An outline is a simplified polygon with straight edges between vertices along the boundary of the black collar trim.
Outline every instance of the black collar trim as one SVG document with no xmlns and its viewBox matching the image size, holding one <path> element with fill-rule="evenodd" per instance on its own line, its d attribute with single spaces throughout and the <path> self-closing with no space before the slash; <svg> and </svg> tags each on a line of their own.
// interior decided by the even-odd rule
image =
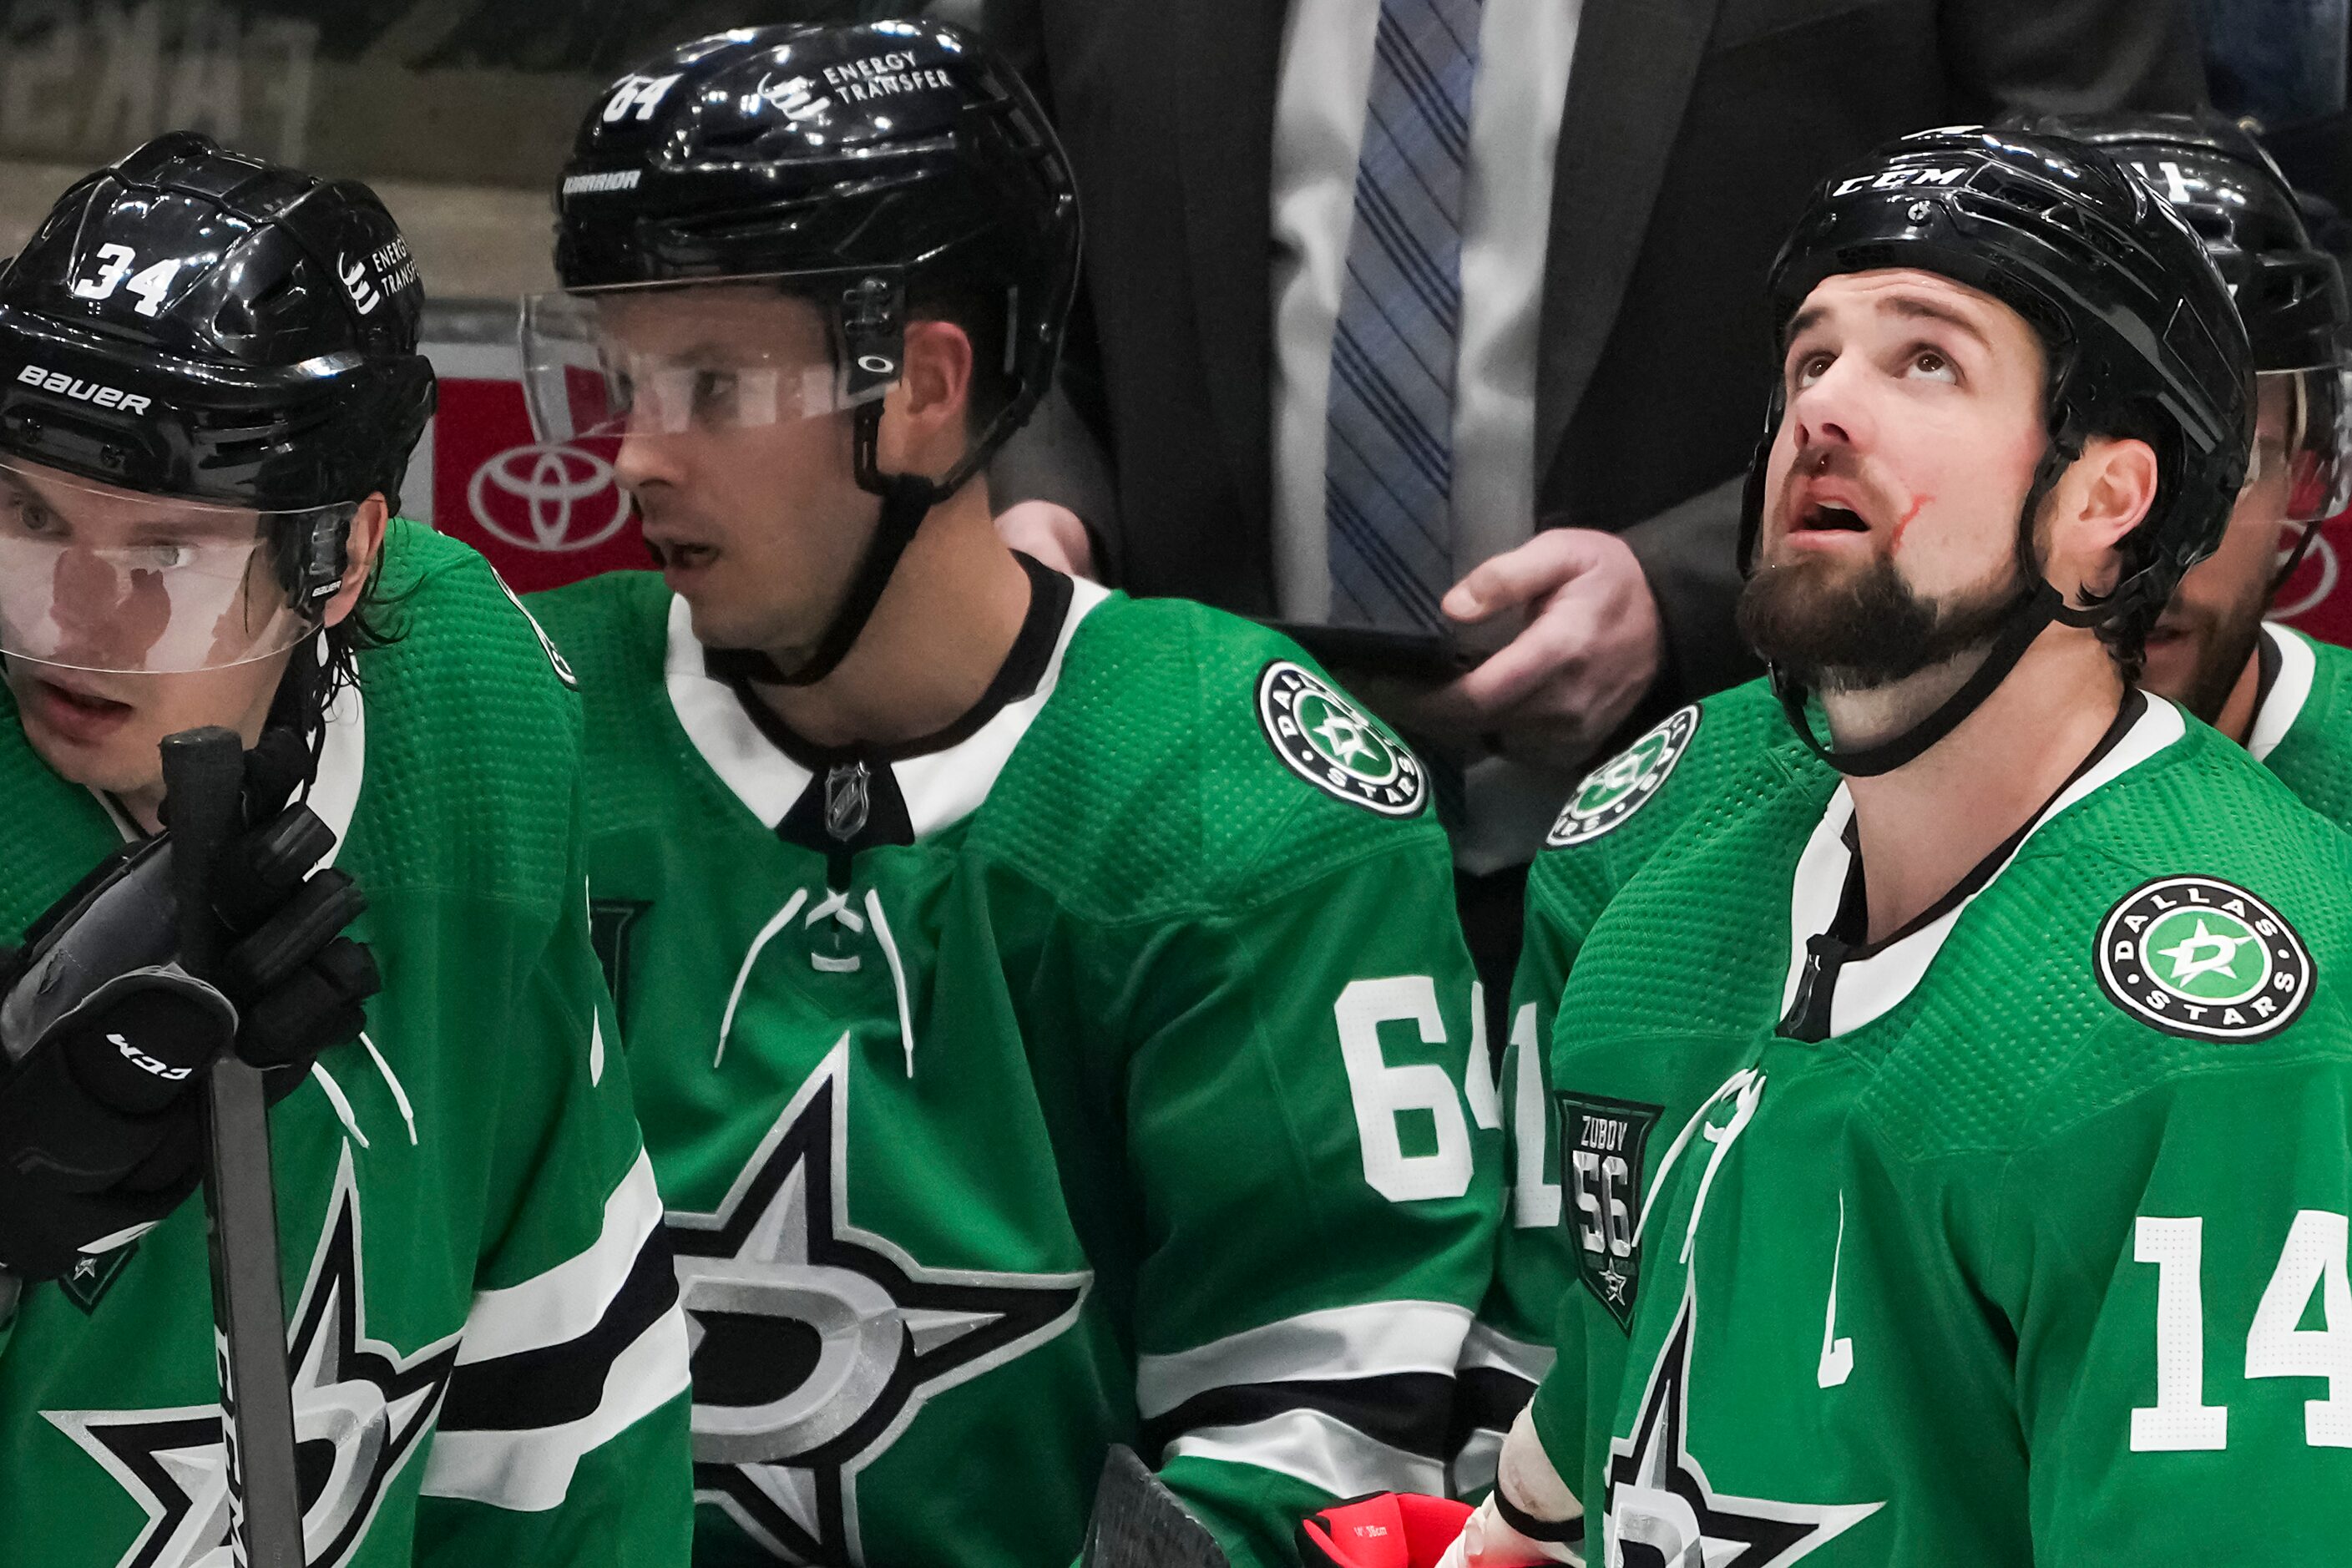
<svg viewBox="0 0 2352 1568">
<path fill-rule="evenodd" d="M 884 746 L 857 742 L 837 746 L 821 745 L 799 734 L 758 696 L 754 682 L 713 650 L 705 650 L 705 672 L 726 684 L 758 732 L 788 758 L 822 778 L 834 766 L 853 763 L 887 763 L 944 751 L 969 739 L 1006 707 L 1034 693 L 1050 667 L 1074 596 L 1072 579 L 1016 551 L 1015 556 L 1031 580 L 1030 604 L 1013 643 L 1000 668 L 973 707 L 944 727 L 927 735 Z"/>
</svg>

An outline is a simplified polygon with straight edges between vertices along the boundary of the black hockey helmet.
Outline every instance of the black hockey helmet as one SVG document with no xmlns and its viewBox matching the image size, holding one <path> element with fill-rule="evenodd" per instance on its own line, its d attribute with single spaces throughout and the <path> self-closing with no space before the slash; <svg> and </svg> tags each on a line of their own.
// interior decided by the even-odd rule
<svg viewBox="0 0 2352 1568">
<path fill-rule="evenodd" d="M 2159 464 L 2158 491 L 2147 516 L 2124 542 L 2124 574 L 2114 591 L 2086 608 L 2070 608 L 2054 587 L 2027 596 L 1970 681 L 1919 726 L 1864 753 L 1822 753 L 1846 773 L 1881 773 L 1904 764 L 1949 732 L 1993 689 L 2050 619 L 2102 627 L 2135 665 L 2140 642 L 2182 574 L 2218 544 L 2247 468 L 2253 420 L 2251 349 L 2226 288 L 2189 226 L 2147 186 L 2098 150 L 2054 132 L 1967 128 L 1921 132 L 1889 143 L 1824 180 L 1774 263 L 1769 283 L 1778 320 L 1786 323 L 1823 278 L 1885 268 L 1927 270 L 1979 289 L 2020 311 L 2046 349 L 2045 407 L 2051 438 L 2019 520 L 2021 558 L 2029 562 L 2032 523 L 2043 498 L 2091 437 L 2125 432 L 2148 438 Z M 1751 563 L 1760 518 L 1765 466 L 1784 407 L 1776 389 L 1748 482 L 1741 549 L 1743 568 Z M 1802 733 L 1802 692 L 1775 672 Z"/>
<path fill-rule="evenodd" d="M 2265 149 L 2241 125 L 2221 117 L 2122 112 L 2035 122 L 2100 148 L 2148 183 L 2197 233 L 2231 291 L 2251 342 L 2259 382 L 2282 381 L 2288 386 L 2294 424 L 2284 454 L 2257 453 L 2257 462 L 2284 461 L 2289 479 L 2288 520 L 2307 525 L 2280 573 L 2290 571 L 2322 521 L 2352 505 L 2352 309 L 2338 264 L 2311 236 L 2300 199 Z"/>
<path fill-rule="evenodd" d="M 1081 220 L 1068 162 L 1040 109 L 1011 68 L 969 31 L 932 20 L 733 30 L 684 45 L 618 79 L 586 116 L 557 191 L 556 272 L 574 303 L 614 289 L 761 279 L 824 307 L 834 336 L 836 384 L 826 407 L 856 409 L 857 482 L 894 502 L 824 647 L 792 679 L 821 679 L 855 638 L 922 510 L 967 480 L 1028 416 L 1049 386 L 1077 275 Z M 898 378 L 905 321 L 948 295 L 1001 304 L 1008 398 L 940 485 L 879 474 L 875 457 L 880 395 Z M 566 343 L 557 300 L 528 301 L 524 325 L 527 389 L 541 438 L 570 438 L 595 423 L 577 412 L 588 359 Z"/>
<path fill-rule="evenodd" d="M 331 182 L 222 149 L 200 133 L 162 135 L 68 188 L 0 278 L 0 468 L 13 460 L 89 482 L 93 495 L 133 492 L 246 518 L 244 551 L 268 550 L 285 605 L 235 598 L 222 574 L 235 549 L 217 533 L 186 548 L 168 627 L 142 629 L 136 649 L 94 652 L 84 610 L 8 598 L 0 612 L 0 648 L 24 658 L 153 670 L 201 668 L 276 651 L 316 618 L 344 573 L 346 533 L 357 504 L 378 491 L 393 501 L 409 455 L 435 405 L 434 373 L 416 347 L 423 291 L 400 230 L 373 193 L 355 182 Z M 38 549 L 59 546 L 12 527 L 2 531 L 19 584 Z M 122 592 L 153 566 L 115 562 Z M 79 565 L 105 564 L 109 551 L 83 542 Z"/>
<path fill-rule="evenodd" d="M 123 489 L 274 510 L 354 502 L 377 490 L 391 496 L 435 403 L 434 374 L 416 348 L 424 293 L 401 231 L 372 190 L 355 181 L 331 182 L 225 150 L 196 132 L 163 134 L 68 189 L 0 279 L 0 449 Z"/>
</svg>

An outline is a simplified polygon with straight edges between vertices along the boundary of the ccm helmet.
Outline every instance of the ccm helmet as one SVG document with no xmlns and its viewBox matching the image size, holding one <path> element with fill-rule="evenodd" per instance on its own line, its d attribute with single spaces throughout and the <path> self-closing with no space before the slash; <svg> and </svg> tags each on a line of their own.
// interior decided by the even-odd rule
<svg viewBox="0 0 2352 1568">
<path fill-rule="evenodd" d="M 313 629 L 343 575 L 347 529 L 358 504 L 374 492 L 391 499 L 435 402 L 435 376 L 416 347 L 423 289 L 398 226 L 364 184 L 327 181 L 225 150 L 194 132 L 163 135 L 68 189 L 0 279 L 0 650 L 37 661 L 153 672 L 215 667 L 279 652 Z M 179 526 L 169 542 L 110 535 L 142 497 L 169 500 Z M 270 569 L 246 571 L 258 552 Z"/>
<path fill-rule="evenodd" d="M 714 418 L 740 424 L 850 411 L 857 483 L 884 500 L 880 525 L 813 657 L 788 673 L 751 654 L 740 662 L 756 678 L 806 685 L 830 673 L 857 637 L 923 514 L 980 470 L 1048 389 L 1077 276 L 1080 222 L 1072 173 L 1043 112 L 1012 69 L 970 32 L 941 22 L 887 21 L 731 31 L 687 44 L 617 79 L 586 116 L 558 188 L 555 265 L 564 292 L 526 300 L 523 331 L 527 395 L 541 439 L 678 430 Z M 730 400 L 714 413 L 702 371 L 624 352 L 599 331 L 597 309 L 629 291 L 719 282 L 766 284 L 820 306 L 832 339 L 830 367 L 729 367 Z M 978 302 L 1002 323 L 994 344 L 982 323 L 974 342 L 982 357 L 1000 356 L 1009 395 L 941 481 L 879 472 L 877 455 L 882 396 L 899 377 L 907 321 L 946 299 Z"/>
<path fill-rule="evenodd" d="M 2053 132 L 1965 128 L 1924 132 L 1889 143 L 1823 182 L 1775 262 L 1769 283 L 1778 320 L 1786 323 L 1823 278 L 1865 270 L 1910 268 L 1947 277 L 1999 299 L 2028 320 L 2045 347 L 2048 442 L 2020 516 L 2020 559 L 2031 566 L 2032 522 L 2050 489 L 2092 437 L 2126 433 L 2147 437 L 2158 458 L 2158 491 L 2147 515 L 2122 544 L 2123 574 L 2114 592 L 2079 609 L 2046 583 L 2022 597 L 1978 669 L 1952 698 L 1911 730 L 1860 752 L 1823 748 L 1804 719 L 1805 692 L 1781 670 L 1772 672 L 1793 724 L 1824 759 L 1849 774 L 1882 773 L 1912 760 L 1956 728 L 1993 690 L 2050 620 L 2099 628 L 2130 659 L 2184 572 L 2217 546 L 2246 469 L 2253 412 L 2250 348 L 2227 289 L 2194 232 L 2148 185 L 2087 144 Z M 1776 391 L 1749 479 L 1740 555 L 1749 564 L 1760 520 L 1765 464 L 1784 409 Z"/>
</svg>

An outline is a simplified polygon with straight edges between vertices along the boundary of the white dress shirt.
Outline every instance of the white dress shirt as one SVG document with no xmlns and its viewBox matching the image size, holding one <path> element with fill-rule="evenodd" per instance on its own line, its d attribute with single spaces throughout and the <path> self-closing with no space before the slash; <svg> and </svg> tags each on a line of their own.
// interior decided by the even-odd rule
<svg viewBox="0 0 2352 1568">
<path fill-rule="evenodd" d="M 1463 300 L 1454 384 L 1453 532 L 1454 577 L 1530 537 L 1535 505 L 1534 396 L 1536 359 L 1555 155 L 1581 0 L 1484 0 L 1465 179 L 1461 266 Z M 1280 60 L 1272 169 L 1276 575 L 1284 616 L 1314 623 L 1329 618 L 1325 480 L 1329 365 L 1353 219 L 1354 188 L 1372 74 L 1379 0 L 1293 0 Z"/>
<path fill-rule="evenodd" d="M 1465 179 L 1461 266 L 1463 298 L 1454 389 L 1452 536 L 1455 581 L 1484 560 L 1527 542 L 1535 523 L 1535 378 L 1555 157 L 1582 0 L 1484 0 Z M 1272 163 L 1274 548 L 1276 591 L 1284 616 L 1310 623 L 1328 620 L 1329 599 L 1325 483 L 1329 367 L 1353 220 L 1354 188 L 1372 74 L 1379 0 L 1292 0 L 1279 69 Z M 1480 873 L 1527 860 L 1565 795 L 1564 781 L 1492 757 L 1465 772 L 1467 821 L 1454 834 L 1457 864 Z"/>
</svg>

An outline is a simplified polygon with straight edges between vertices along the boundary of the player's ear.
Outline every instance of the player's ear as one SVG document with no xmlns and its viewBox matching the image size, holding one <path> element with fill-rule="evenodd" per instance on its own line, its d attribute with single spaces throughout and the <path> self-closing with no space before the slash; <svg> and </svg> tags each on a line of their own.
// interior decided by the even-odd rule
<svg viewBox="0 0 2352 1568">
<path fill-rule="evenodd" d="M 329 601 L 323 617 L 323 626 L 331 627 L 341 624 L 355 608 L 381 552 L 390 516 L 387 500 L 380 493 L 373 493 L 362 502 L 349 527 L 346 542 L 347 565 L 335 595 Z"/>
<path fill-rule="evenodd" d="M 2158 482 L 2158 461 L 2149 443 L 2134 438 L 2093 437 L 2056 487 L 2050 519 L 2050 555 L 2053 579 L 2059 583 L 2080 582 L 2088 592 L 2102 594 L 2113 590 L 2121 565 L 2115 548 L 2144 521 L 2156 500 Z"/>
<path fill-rule="evenodd" d="M 973 344 L 961 327 L 946 321 L 919 320 L 909 322 L 905 332 L 900 381 L 888 392 L 877 455 L 884 472 L 920 472 L 935 478 L 948 470 L 962 456 L 974 363 Z"/>
</svg>

